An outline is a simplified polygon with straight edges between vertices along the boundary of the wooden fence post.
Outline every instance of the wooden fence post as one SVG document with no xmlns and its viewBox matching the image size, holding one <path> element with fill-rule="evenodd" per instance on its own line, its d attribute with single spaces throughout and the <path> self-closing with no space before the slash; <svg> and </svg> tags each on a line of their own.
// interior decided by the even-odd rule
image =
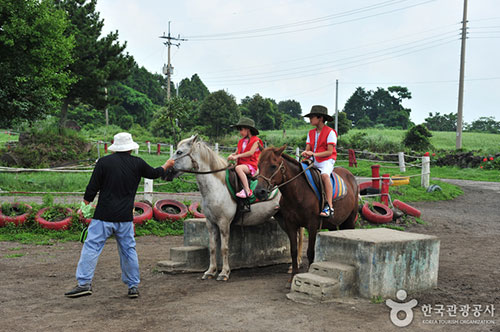
<svg viewBox="0 0 500 332">
<path fill-rule="evenodd" d="M 300 150 L 298 146 L 296 149 L 296 154 L 295 152 L 296 158 L 296 160 L 299 161 L 300 159 Z"/>
<path fill-rule="evenodd" d="M 170 145 L 170 159 L 172 159 L 174 154 L 173 145 Z"/>
<path fill-rule="evenodd" d="M 148 153 L 151 154 L 151 142 L 150 141 L 146 141 L 147 145 Z"/>
<path fill-rule="evenodd" d="M 380 191 L 380 165 L 376 164 L 371 166 L 372 172 L 372 188 L 379 189 Z"/>
<path fill-rule="evenodd" d="M 219 151 L 219 144 L 217 143 L 215 143 L 215 148 L 214 149 L 217 154 Z"/>
<path fill-rule="evenodd" d="M 404 152 L 398 152 L 398 157 L 400 172 L 406 172 L 405 162 L 404 157 Z"/>
<path fill-rule="evenodd" d="M 159 143 L 157 143 L 157 155 L 160 155 L 161 153 L 161 144 Z"/>
<path fill-rule="evenodd" d="M 430 184 L 430 157 L 428 156 L 423 156 L 422 159 L 422 167 L 421 182 L 421 186 L 425 188 L 428 188 Z"/>
<path fill-rule="evenodd" d="M 153 181 L 154 180 L 145 178 L 144 181 L 144 200 L 145 200 L 152 204 L 153 200 Z"/>
</svg>

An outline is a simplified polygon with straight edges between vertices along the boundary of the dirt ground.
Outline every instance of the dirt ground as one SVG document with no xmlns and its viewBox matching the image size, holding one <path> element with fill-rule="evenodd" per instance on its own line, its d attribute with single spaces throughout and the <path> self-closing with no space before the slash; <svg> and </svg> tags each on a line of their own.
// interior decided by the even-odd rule
<svg viewBox="0 0 500 332">
<path fill-rule="evenodd" d="M 80 243 L 62 243 L 51 246 L 24 245 L 10 242 L 0 242 L 0 331 L 275 331 L 400 331 L 500 331 L 500 231 L 499 202 L 500 184 L 465 181 L 453 181 L 463 187 L 466 194 L 453 201 L 412 204 L 421 209 L 427 224 L 411 226 L 410 231 L 436 235 L 441 239 L 441 245 L 438 288 L 428 292 L 410 295 L 419 302 L 412 325 L 400 329 L 390 322 L 389 309 L 384 303 L 376 304 L 362 298 L 325 304 L 305 305 L 292 302 L 286 298 L 287 265 L 280 265 L 265 268 L 234 270 L 228 283 L 200 280 L 201 274 L 166 275 L 155 272 L 156 261 L 168 259 L 170 247 L 182 244 L 182 237 L 141 237 L 136 240 L 141 267 L 141 297 L 132 301 L 126 297 L 126 288 L 120 281 L 119 260 L 114 240 L 109 239 L 99 260 L 93 284 L 94 292 L 92 296 L 76 299 L 64 298 L 63 293 L 75 286 L 74 275 L 81 248 Z M 494 304 L 497 310 L 492 317 L 483 313 L 479 319 L 492 320 L 496 323 L 446 325 L 436 322 L 425 321 L 420 308 L 422 304 L 440 304 L 444 305 L 475 304 Z M 448 319 L 443 318 L 433 314 L 432 319 Z M 25 254 L 20 257 L 11 257 L 16 254 Z"/>
</svg>

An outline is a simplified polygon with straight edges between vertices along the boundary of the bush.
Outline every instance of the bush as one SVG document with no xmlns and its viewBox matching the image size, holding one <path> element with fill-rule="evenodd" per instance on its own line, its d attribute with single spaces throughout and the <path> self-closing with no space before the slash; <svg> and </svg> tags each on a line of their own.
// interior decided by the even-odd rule
<svg viewBox="0 0 500 332">
<path fill-rule="evenodd" d="M 416 151 L 423 151 L 427 150 L 432 147 L 432 145 L 429 138 L 433 136 L 432 135 L 425 125 L 421 124 L 411 128 L 407 131 L 403 140 L 403 143 L 406 147 Z"/>
</svg>

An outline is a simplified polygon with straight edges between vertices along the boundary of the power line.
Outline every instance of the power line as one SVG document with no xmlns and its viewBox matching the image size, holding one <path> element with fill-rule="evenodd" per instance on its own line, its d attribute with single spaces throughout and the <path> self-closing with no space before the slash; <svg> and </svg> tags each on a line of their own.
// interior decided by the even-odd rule
<svg viewBox="0 0 500 332">
<path fill-rule="evenodd" d="M 242 75 L 237 78 L 215 81 L 218 83 L 233 85 L 239 85 L 236 83 L 230 83 L 233 82 L 244 81 L 240 84 L 259 83 L 265 83 L 301 77 L 305 77 L 319 75 L 356 67 L 398 57 L 405 55 L 422 51 L 427 49 L 444 45 L 456 41 L 456 38 L 451 39 L 447 38 L 443 38 L 443 40 L 448 40 L 443 42 L 425 47 L 421 47 L 429 43 L 405 48 L 397 51 L 383 53 L 374 57 L 370 55 L 362 59 L 340 63 L 338 68 L 332 68 L 331 66 L 309 70 L 296 71 L 291 73 L 275 74 L 253 78 L 248 78 Z M 404 52 L 404 53 L 388 57 L 385 57 L 378 60 L 363 62 L 367 60 L 374 59 L 398 52 Z M 284 77 L 282 78 L 256 82 L 250 80 L 255 80 L 267 78 L 271 78 L 274 77 Z M 331 69 L 318 73 L 316 72 L 319 70 L 327 69 L 329 68 Z M 337 60 L 349 60 L 355 57 L 351 57 Z M 422 48 L 411 51 L 407 50 L 415 49 L 417 46 Z M 431 41 L 431 44 L 441 40 Z M 207 83 L 211 81 L 206 78 Z M 351 66 L 346 66 L 346 65 L 354 64 Z M 270 72 L 265 74 L 271 74 Z"/>
<path fill-rule="evenodd" d="M 390 39 L 381 40 L 369 43 L 359 45 L 352 47 L 341 49 L 332 50 L 321 53 L 308 56 L 284 60 L 277 62 L 273 62 L 256 65 L 248 66 L 238 66 L 238 68 L 229 69 L 214 71 L 205 72 L 205 74 L 219 73 L 234 72 L 241 72 L 245 70 L 250 70 L 255 68 L 270 67 L 268 66 L 274 67 L 287 63 L 297 62 L 309 59 L 314 59 L 332 54 L 336 54 L 343 53 L 354 50 L 366 48 L 370 46 L 375 45 L 379 46 L 383 44 L 390 43 L 399 40 L 433 31 L 440 30 L 448 27 L 455 26 L 459 23 L 455 23 L 453 24 L 449 24 L 408 34 L 397 36 Z M 454 32 L 457 30 L 453 30 L 445 33 L 427 37 L 430 38 Z"/>
<path fill-rule="evenodd" d="M 171 76 L 173 73 L 173 68 L 171 65 L 171 47 L 172 45 L 178 47 L 180 46 L 180 43 L 175 43 L 172 41 L 187 41 L 187 39 L 182 38 L 181 39 L 179 35 L 176 39 L 176 37 L 172 37 L 170 31 L 170 24 L 171 23 L 169 20 L 168 25 L 168 35 L 166 36 L 164 32 L 162 36 L 158 37 L 166 40 L 163 45 L 166 45 L 168 49 L 168 63 L 166 67 L 165 69 L 164 67 L 164 72 L 167 76 L 167 99 L 170 99 L 170 95 L 171 89 L 170 85 L 171 81 Z"/>
<path fill-rule="evenodd" d="M 355 58 L 366 57 L 367 55 L 363 53 L 363 54 L 351 56 L 330 61 L 319 63 L 284 69 L 243 75 L 218 76 L 210 77 L 206 78 L 207 81 L 211 80 L 222 80 L 222 81 L 234 79 L 235 76 L 238 76 L 238 80 L 265 75 L 270 75 L 275 76 L 282 72 L 287 72 L 291 73 L 300 69 L 308 69 L 304 72 L 311 72 L 311 68 L 318 67 L 318 68 L 312 70 L 317 70 L 330 67 L 329 65 L 347 60 L 351 60 Z M 402 51 L 429 44 L 442 41 L 447 40 L 451 37 L 455 38 L 449 34 L 456 34 L 456 31 L 450 31 L 448 32 L 402 44 L 370 52 L 369 58 L 370 57 L 377 53 L 392 53 L 387 51 L 394 49 L 402 48 L 402 50 L 396 50 L 395 52 Z M 409 45 L 421 43 L 421 42 L 425 43 L 405 48 L 402 47 Z M 449 35 L 447 37 L 439 39 L 434 38 L 444 36 Z"/>
<path fill-rule="evenodd" d="M 352 19 L 326 24 L 311 27 L 279 32 L 259 34 L 246 36 L 222 37 L 205 37 L 197 36 L 199 37 L 189 36 L 190 40 L 199 41 L 215 41 L 230 40 L 241 39 L 256 38 L 270 36 L 279 35 L 312 30 L 318 29 L 331 26 L 339 25 L 345 23 L 353 22 L 365 19 L 388 14 L 414 7 L 423 5 L 437 0 L 428 0 L 416 4 L 394 9 L 387 11 Z"/>
</svg>

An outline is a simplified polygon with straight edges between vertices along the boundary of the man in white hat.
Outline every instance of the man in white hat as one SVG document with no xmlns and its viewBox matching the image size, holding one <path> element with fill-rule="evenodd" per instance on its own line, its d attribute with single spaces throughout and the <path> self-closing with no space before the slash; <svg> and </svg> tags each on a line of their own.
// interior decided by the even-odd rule
<svg viewBox="0 0 500 332">
<path fill-rule="evenodd" d="M 95 167 L 84 195 L 84 203 L 88 204 L 93 201 L 99 191 L 99 198 L 93 217 L 88 229 L 88 234 L 82 249 L 76 272 L 76 278 L 79 284 L 64 295 L 73 298 L 92 294 L 92 288 L 91 284 L 98 258 L 108 237 L 114 234 L 118 245 L 122 275 L 122 280 L 128 287 L 128 296 L 133 299 L 139 296 L 138 285 L 140 281 L 138 259 L 135 247 L 133 220 L 133 205 L 138 186 L 142 177 L 154 179 L 165 175 L 166 170 L 174 165 L 174 160 L 169 160 L 161 167 L 153 168 L 142 159 L 131 155 L 131 152 L 139 147 L 133 140 L 130 133 L 119 133 L 114 136 L 114 143 L 108 148 L 114 153 L 99 159 Z"/>
</svg>

